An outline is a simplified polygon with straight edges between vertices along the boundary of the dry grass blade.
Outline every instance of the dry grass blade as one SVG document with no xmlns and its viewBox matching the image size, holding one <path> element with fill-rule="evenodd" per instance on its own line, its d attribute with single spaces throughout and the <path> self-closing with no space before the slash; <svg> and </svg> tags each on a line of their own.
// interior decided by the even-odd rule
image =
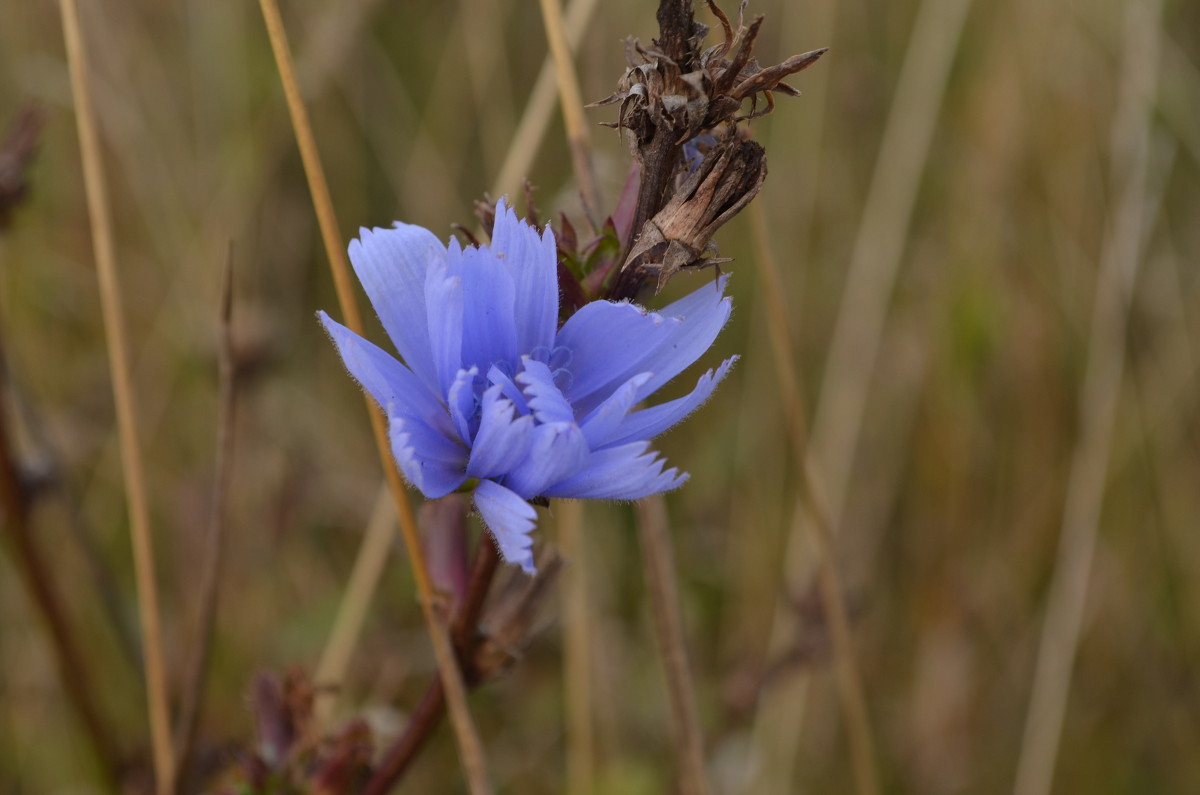
<svg viewBox="0 0 1200 795">
<path fill-rule="evenodd" d="M 371 515 L 329 637 L 314 674 L 314 681 L 318 687 L 315 715 L 319 725 L 328 726 L 330 722 L 353 650 L 357 645 L 369 606 L 383 572 L 395 534 L 396 518 L 392 500 L 386 484 L 381 483 Z"/>
<path fill-rule="evenodd" d="M 592 164 L 590 139 L 583 111 L 584 105 L 563 19 L 562 10 L 559 0 L 540 0 L 543 19 L 556 73 L 562 111 L 572 158 L 572 164 L 583 198 L 586 214 L 596 228 L 600 220 L 601 202 Z"/>
<path fill-rule="evenodd" d="M 829 618 L 842 707 L 846 717 L 857 785 L 861 795 L 873 795 L 879 791 L 874 747 L 864 690 L 855 652 L 844 595 L 833 551 L 832 534 L 827 513 L 814 488 L 807 451 L 807 437 L 803 412 L 803 403 L 783 298 L 782 279 L 771 248 L 765 213 L 761 203 L 755 203 L 749 209 L 755 242 L 755 260 L 767 309 L 768 331 L 780 385 L 780 397 L 792 443 L 793 453 L 799 463 L 798 511 L 803 511 L 814 523 L 819 557 L 819 573 L 822 601 Z"/>
<path fill-rule="evenodd" d="M 682 795 L 707 795 L 711 789 L 705 769 L 704 741 L 688 657 L 678 594 L 678 587 L 665 503 L 661 495 L 654 495 L 637 503 L 639 537 L 643 554 L 645 579 L 655 628 L 655 636 L 663 663 L 677 745 L 676 754 L 681 776 L 679 788 Z"/>
<path fill-rule="evenodd" d="M 594 728 L 591 676 L 593 622 L 588 597 L 587 570 L 589 557 L 584 550 L 582 502 L 562 499 L 555 506 L 559 547 L 567 565 L 564 574 L 563 636 L 564 658 L 564 708 L 566 715 L 566 759 L 568 795 L 590 795 L 595 777 Z"/>
<path fill-rule="evenodd" d="M 953 56 L 971 0 L 925 0 L 920 7 L 881 145 L 849 269 L 817 407 L 814 430 L 802 469 L 802 485 L 815 495 L 814 472 L 821 473 L 821 504 L 803 498 L 797 503 L 783 560 L 785 593 L 795 592 L 806 575 L 802 551 L 812 520 L 825 526 L 831 539 L 838 529 L 866 399 L 866 395 L 914 203 Z M 755 733 L 783 730 L 797 737 L 808 691 L 804 679 L 761 715 Z M 869 786 L 875 776 L 860 765 L 874 765 L 863 749 L 871 736 L 864 726 L 851 732 L 859 736 L 856 768 L 860 786 Z M 789 608 L 783 601 L 775 609 L 771 646 L 779 646 Z M 853 678 L 845 671 L 841 675 L 844 707 L 851 708 L 855 702 Z M 750 786 L 763 786 L 772 771 L 760 770 Z M 795 357 L 777 352 L 776 363 L 788 368 Z M 803 442 L 798 417 L 792 417 L 794 439 Z M 780 747 L 778 763 L 790 767 L 790 753 Z M 771 331 L 777 345 L 783 342 L 786 326 Z M 828 598 L 840 599 L 840 593 L 824 584 Z M 846 650 L 838 651 L 843 662 L 852 661 Z M 787 389 L 795 389 L 794 376 L 782 385 Z M 786 788 L 786 779 L 771 783 Z M 773 277 L 766 273 L 768 290 Z"/>
<path fill-rule="evenodd" d="M 551 118 L 554 104 L 556 98 L 553 59 L 548 56 L 539 73 L 512 140 L 512 144 L 504 160 L 493 186 L 492 195 L 501 195 L 517 191 L 522 180 L 528 172 L 543 139 Z M 581 41 L 583 32 L 597 4 L 597 0 L 575 0 L 566 11 L 565 28 L 568 47 L 573 50 Z"/>
<path fill-rule="evenodd" d="M 232 474 L 236 391 L 236 367 L 232 330 L 233 246 L 231 241 L 227 255 L 221 292 L 219 371 L 219 408 L 215 478 L 203 559 L 200 574 L 200 611 L 197 619 L 191 657 L 187 664 L 176 734 L 176 751 L 179 773 L 176 783 L 177 792 L 181 789 L 191 752 L 202 705 L 218 600 L 226 521 L 226 506 Z"/>
<path fill-rule="evenodd" d="M 1147 187 L 1150 153 L 1150 130 L 1160 54 L 1159 39 L 1161 3 L 1156 0 L 1128 2 L 1119 98 L 1112 125 L 1111 177 L 1119 192 L 1103 249 L 1092 313 L 1087 365 L 1079 397 L 1080 429 L 1070 468 L 1057 561 L 1049 595 L 1014 791 L 1018 795 L 1044 795 L 1051 791 L 1060 736 L 1082 624 L 1108 470 L 1118 400 L 1123 380 L 1128 307 L 1141 258 L 1148 204 Z"/>
<path fill-rule="evenodd" d="M 482 747 L 467 705 L 466 690 L 449 637 L 446 618 L 439 612 L 427 570 L 414 515 L 403 483 L 393 461 L 383 419 L 368 396 L 364 396 L 382 465 L 395 503 L 405 545 L 411 561 L 422 607 L 446 695 L 451 720 L 458 740 L 460 756 L 470 790 L 475 795 L 491 792 Z M 362 320 L 353 291 L 349 268 L 339 234 L 334 210 L 312 132 L 296 80 L 289 46 L 277 4 L 272 0 L 261 0 L 260 4 L 283 87 L 331 268 L 343 317 L 348 327 L 357 333 L 363 333 Z"/>
<path fill-rule="evenodd" d="M 142 625 L 149 715 L 157 792 L 164 795 L 174 790 L 175 764 L 171 736 L 154 559 L 144 474 L 137 432 L 135 407 L 122 303 L 117 275 L 108 198 L 98 134 L 90 90 L 87 57 L 75 0 L 61 0 L 60 6 L 77 121 L 87 199 L 118 426 L 134 556 L 139 610 Z"/>
<path fill-rule="evenodd" d="M 952 61 L 971 0 L 925 0 L 921 4 L 886 125 L 845 282 L 846 286 L 839 310 L 814 419 L 810 451 L 825 488 L 832 529 L 839 527 L 871 378 L 887 315 L 888 305 L 904 249 L 918 187 L 921 182 Z"/>
</svg>

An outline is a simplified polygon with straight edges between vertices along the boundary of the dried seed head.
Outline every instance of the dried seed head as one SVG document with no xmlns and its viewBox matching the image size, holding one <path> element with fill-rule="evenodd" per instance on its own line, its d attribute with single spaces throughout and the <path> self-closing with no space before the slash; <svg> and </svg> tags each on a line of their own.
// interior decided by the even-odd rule
<svg viewBox="0 0 1200 795">
<path fill-rule="evenodd" d="M 746 27 L 740 19 L 736 31 L 718 7 L 709 0 L 709 7 L 722 23 L 724 41 L 701 52 L 700 47 L 708 28 L 691 20 L 689 7 L 686 20 L 674 23 L 692 33 L 684 37 L 674 28 L 666 31 L 648 47 L 633 39 L 627 42 L 626 51 L 630 66 L 618 82 L 617 92 L 594 105 L 621 103 L 618 121 L 610 125 L 631 132 L 631 146 L 640 160 L 644 144 L 655 139 L 663 128 L 670 131 L 670 136 L 678 145 L 718 126 L 764 115 L 775 107 L 772 92 L 779 91 L 792 96 L 799 93 L 783 79 L 810 66 L 827 51 L 823 48 L 791 57 L 774 66 L 762 69 L 752 53 L 764 19 L 759 15 Z M 746 114 L 740 112 L 746 100 L 751 102 Z M 660 8 L 660 24 L 664 17 Z"/>
<path fill-rule="evenodd" d="M 758 192 L 766 176 L 765 152 L 759 143 L 729 134 L 712 145 L 694 170 L 690 171 L 664 207 L 648 221 L 627 258 L 624 267 L 640 273 L 642 279 L 656 277 L 656 291 L 661 289 L 674 274 L 683 269 L 697 269 L 727 261 L 714 258 L 717 249 L 711 239 L 717 230 L 746 206 Z"/>
<path fill-rule="evenodd" d="M 629 67 L 618 82 L 617 91 L 597 105 L 620 103 L 618 120 L 610 125 L 624 132 L 642 176 L 631 227 L 635 238 L 606 296 L 615 299 L 634 298 L 648 280 L 655 278 L 659 290 L 677 271 L 720 262 L 710 256 L 712 234 L 756 195 L 766 174 L 764 151 L 740 132 L 737 124 L 769 113 L 774 107 L 773 93 L 798 94 L 783 79 L 810 66 L 826 51 L 822 49 L 791 57 L 774 66 L 762 68 L 752 54 L 764 21 L 762 16 L 744 24 L 745 1 L 740 5 L 736 28 L 712 0 L 705 0 L 722 27 L 723 41 L 702 50 L 708 29 L 694 20 L 690 0 L 661 0 L 658 12 L 660 35 L 648 47 L 633 39 L 625 45 Z M 707 151 L 696 143 L 714 141 Z"/>
</svg>

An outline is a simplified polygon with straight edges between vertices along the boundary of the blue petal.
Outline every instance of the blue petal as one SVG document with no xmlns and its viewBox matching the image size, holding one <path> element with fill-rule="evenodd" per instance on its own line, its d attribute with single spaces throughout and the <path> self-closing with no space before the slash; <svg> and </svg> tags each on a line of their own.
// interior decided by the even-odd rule
<svg viewBox="0 0 1200 795">
<path fill-rule="evenodd" d="M 509 273 L 492 252 L 486 249 L 469 248 L 460 251 L 453 245 L 448 254 L 451 271 L 461 273 L 463 289 L 463 323 L 462 356 L 463 366 L 477 365 L 483 372 L 494 363 L 503 361 L 515 364 L 518 359 L 515 318 L 515 285 Z"/>
<path fill-rule="evenodd" d="M 553 234 L 548 225 L 540 237 L 534 227 L 518 219 L 502 198 L 497 204 L 490 248 L 503 262 L 515 284 L 516 343 L 518 352 L 527 353 L 539 348 L 550 348 L 553 344 L 558 318 L 559 291 L 557 277 L 557 250 Z"/>
<path fill-rule="evenodd" d="M 465 445 L 470 446 L 472 442 L 471 421 L 475 412 L 475 406 L 474 381 L 478 373 L 477 368 L 473 367 L 468 370 L 459 370 L 456 375 L 447 393 L 447 403 L 452 420 L 461 440 Z"/>
<path fill-rule="evenodd" d="M 536 426 L 532 433 L 532 443 L 526 458 L 505 476 L 503 483 L 515 492 L 527 498 L 540 496 L 550 485 L 573 476 L 587 466 L 590 455 L 586 441 L 580 428 L 572 423 L 551 423 Z"/>
<path fill-rule="evenodd" d="M 444 407 L 425 385 L 391 355 L 332 319 L 324 311 L 317 313 L 324 327 L 337 348 L 344 364 L 354 378 L 383 409 L 394 405 L 404 414 L 416 417 L 427 424 L 444 431 L 451 431 Z"/>
<path fill-rule="evenodd" d="M 502 387 L 496 384 L 483 393 L 480 424 L 473 444 L 467 471 L 469 477 L 484 478 L 500 476 L 517 466 L 529 452 L 533 440 L 534 418 L 529 415 L 516 417 L 516 408 L 511 401 L 501 396 Z"/>
<path fill-rule="evenodd" d="M 433 368 L 441 394 L 446 395 L 454 379 L 463 366 L 463 336 L 464 292 L 461 274 L 452 273 L 446 262 L 428 268 L 425 286 L 425 297 L 428 314 L 428 336 Z"/>
<path fill-rule="evenodd" d="M 492 366 L 489 370 L 487 376 L 488 384 L 499 385 L 505 397 L 512 401 L 517 408 L 519 413 L 523 415 L 529 414 L 529 409 L 524 395 L 520 389 L 506 373 L 497 366 Z"/>
<path fill-rule="evenodd" d="M 645 346 L 665 337 L 680 325 L 679 321 L 649 312 L 639 306 L 626 302 L 593 301 L 585 305 L 569 318 L 558 332 L 556 344 L 571 350 L 570 370 L 572 377 L 566 396 L 572 404 L 578 406 L 591 396 L 596 395 L 645 354 Z M 614 390 L 608 388 L 592 404 L 597 404 Z M 637 372 L 643 372 L 643 368 L 627 373 L 622 382 Z"/>
<path fill-rule="evenodd" d="M 668 345 L 661 346 L 647 357 L 641 369 L 652 371 L 655 375 L 639 392 L 642 400 L 652 394 L 697 360 L 711 346 L 731 315 L 732 305 L 730 298 L 723 297 L 729 275 L 719 276 L 715 285 L 705 285 L 664 308 L 661 313 L 683 321 L 681 334 Z"/>
<path fill-rule="evenodd" d="M 429 499 L 441 497 L 457 489 L 466 479 L 465 469 L 468 453 L 466 447 L 455 442 L 416 419 L 394 413 L 394 406 L 389 406 L 390 427 L 389 432 L 393 454 L 399 467 L 409 481 Z"/>
<path fill-rule="evenodd" d="M 507 562 L 519 565 L 529 574 L 534 574 L 531 533 L 535 525 L 536 509 L 514 492 L 490 480 L 482 480 L 474 492 L 475 505 L 496 542 L 502 557 Z"/>
<path fill-rule="evenodd" d="M 738 357 L 734 356 L 722 363 L 715 373 L 712 369 L 702 375 L 693 391 L 688 395 L 669 402 L 633 413 L 613 429 L 609 436 L 591 444 L 594 449 L 603 446 L 614 446 L 637 440 L 649 440 L 668 430 L 695 410 L 709 398 L 717 385 L 726 375 Z"/>
<path fill-rule="evenodd" d="M 639 391 L 639 399 L 644 399 L 695 361 L 712 343 L 729 318 L 732 303 L 721 295 L 727 277 L 722 277 L 716 286 L 704 286 L 656 315 L 629 303 L 614 304 L 598 301 L 587 304 L 568 320 L 558 334 L 557 343 L 569 347 L 573 353 L 571 370 L 574 379 L 566 396 L 578 410 L 590 411 L 635 374 L 648 371 L 655 374 Z"/>
<path fill-rule="evenodd" d="M 394 229 L 360 229 L 360 238 L 350 242 L 348 251 L 354 269 L 385 329 L 406 365 L 431 389 L 437 386 L 428 337 L 425 292 L 426 272 L 429 266 L 444 263 L 447 250 L 432 233 L 420 227 L 397 223 Z"/>
<path fill-rule="evenodd" d="M 556 385 L 551 371 L 547 364 L 523 356 L 524 370 L 516 376 L 516 381 L 523 386 L 528 405 L 539 423 L 574 422 L 574 414 L 571 406 Z"/>
<path fill-rule="evenodd" d="M 629 380 L 588 415 L 580 425 L 591 449 L 595 450 L 605 444 L 623 422 L 631 409 L 638 401 L 638 391 L 651 377 L 652 373 L 640 373 Z"/>
<path fill-rule="evenodd" d="M 573 477 L 544 490 L 543 494 L 548 497 L 632 500 L 677 488 L 687 480 L 688 475 L 673 468 L 663 471 L 664 461 L 657 453 L 649 449 L 649 442 L 643 441 L 593 452 L 587 467 Z"/>
</svg>

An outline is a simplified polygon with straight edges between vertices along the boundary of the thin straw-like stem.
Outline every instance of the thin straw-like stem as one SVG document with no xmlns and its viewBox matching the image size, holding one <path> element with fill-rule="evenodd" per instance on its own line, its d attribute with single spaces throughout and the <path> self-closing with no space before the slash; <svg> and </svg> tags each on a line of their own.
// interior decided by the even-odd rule
<svg viewBox="0 0 1200 795">
<path fill-rule="evenodd" d="M 655 495 L 638 502 L 637 509 L 639 538 L 643 554 L 645 579 L 655 628 L 655 635 L 663 663 L 677 746 L 676 753 L 681 775 L 680 792 L 684 795 L 707 795 L 711 790 L 705 770 L 704 742 L 686 645 L 665 501 L 661 495 Z"/>
<path fill-rule="evenodd" d="M 971 0 L 923 0 L 919 9 L 880 146 L 848 272 L 817 405 L 811 441 L 807 448 L 801 479 L 821 498 L 817 501 L 802 499 L 797 502 L 783 559 L 785 588 L 775 609 L 771 633 L 773 648 L 788 634 L 792 608 L 787 601 L 807 576 L 803 548 L 815 522 L 818 535 L 823 524 L 833 539 L 839 529 L 870 382 L 887 315 L 887 309 L 905 245 L 915 199 L 927 158 L 949 71 Z M 769 706 L 769 713 L 785 723 L 790 715 L 798 716 L 788 725 L 794 737 L 807 697 L 806 678 Z M 769 727 L 765 716 L 756 725 L 756 736 Z M 860 782 L 871 780 L 862 769 L 857 775 Z M 831 618 L 836 619 L 836 609 L 828 602 Z M 758 777 L 749 792 L 763 783 Z M 771 336 L 784 339 L 778 331 Z M 837 644 L 839 631 L 832 634 Z"/>
<path fill-rule="evenodd" d="M 908 230 L 954 56 L 971 0 L 923 0 L 918 12 L 886 124 L 849 265 L 815 414 L 810 450 L 824 485 L 831 526 L 836 531 L 839 527 L 875 363 L 888 313 L 889 303 L 906 244 Z"/>
<path fill-rule="evenodd" d="M 590 795 L 595 777 L 595 738 L 591 678 L 593 624 L 588 596 L 587 574 L 589 557 L 584 550 L 583 521 L 583 503 L 575 500 L 562 500 L 555 503 L 555 514 L 560 552 L 567 563 L 563 576 L 563 608 L 564 708 L 566 719 L 566 791 L 568 795 Z"/>
<path fill-rule="evenodd" d="M 356 560 L 334 627 L 317 668 L 316 682 L 321 683 L 339 682 L 359 636 L 366 609 L 378 585 L 384 558 L 380 552 L 389 542 L 395 527 L 376 520 L 373 514 Z M 520 174 L 526 173 L 548 126 L 556 97 L 552 59 L 546 57 L 501 168 L 501 175 L 493 189 L 494 196 L 515 191 Z M 598 0 L 577 0 L 567 8 L 565 24 L 568 43 L 573 48 L 577 45 Z M 316 708 L 319 719 L 324 720 L 329 717 L 336 701 L 336 692 L 323 692 L 318 697 Z M 475 630 L 456 620 L 456 627 L 464 633 Z M 438 684 L 437 705 L 444 704 L 440 684 Z M 455 642 L 461 650 L 463 643 Z"/>
<path fill-rule="evenodd" d="M 217 443 L 214 485 L 204 552 L 200 575 L 200 610 L 197 619 L 191 657 L 187 664 L 176 734 L 176 750 L 180 774 L 175 782 L 177 791 L 182 789 L 202 705 L 218 600 L 226 521 L 226 507 L 232 473 L 236 392 L 236 369 L 232 330 L 233 248 L 231 241 L 228 251 L 221 290 Z"/>
<path fill-rule="evenodd" d="M 386 483 L 381 483 L 370 518 L 351 573 L 346 585 L 329 638 L 315 670 L 314 681 L 319 688 L 314 710 L 319 725 L 328 725 L 337 702 L 353 650 L 357 645 L 368 609 L 389 558 L 389 552 L 395 536 L 396 520 L 394 505 Z"/>
<path fill-rule="evenodd" d="M 380 795 L 391 790 L 399 781 L 441 719 L 445 703 L 445 691 L 440 677 L 435 677 L 427 688 L 401 736 L 383 755 L 371 778 L 362 790 L 362 795 Z M 481 537 L 477 546 L 467 587 L 458 612 L 451 623 L 451 633 L 459 659 L 466 661 L 474 654 L 478 639 L 478 628 L 484 604 L 499 563 L 499 551 L 489 539 Z M 473 672 L 469 682 L 473 686 L 480 683 L 479 672 L 474 667 L 474 660 L 470 660 L 467 668 Z"/>
<path fill-rule="evenodd" d="M 1063 721 L 1083 619 L 1108 470 L 1117 406 L 1123 380 L 1128 307 L 1141 258 L 1148 203 L 1147 183 L 1150 155 L 1150 127 L 1159 62 L 1160 0 L 1130 0 L 1127 7 L 1119 97 L 1112 125 L 1111 176 L 1119 194 L 1113 208 L 1101 260 L 1092 312 L 1087 364 L 1079 397 L 1080 429 L 1069 472 L 1057 561 L 1048 598 L 1014 791 L 1015 795 L 1045 795 L 1051 791 Z"/>
<path fill-rule="evenodd" d="M 148 706 L 157 792 L 161 795 L 172 793 L 175 775 L 154 560 L 143 466 L 136 426 L 136 414 L 122 304 L 116 268 L 108 196 L 90 88 L 87 57 L 75 0 L 60 0 L 63 28 L 75 107 L 85 187 L 118 426 L 130 523 L 140 619 L 142 624 Z"/>
<path fill-rule="evenodd" d="M 598 215 L 602 206 L 592 164 L 590 137 L 584 116 L 582 96 L 564 23 L 560 0 L 539 0 L 550 50 L 553 58 L 560 98 L 560 103 L 571 153 L 573 167 L 583 199 L 586 214 L 595 226 L 600 219 Z"/>
<path fill-rule="evenodd" d="M 555 90 L 554 62 L 551 56 L 547 56 L 539 72 L 530 96 L 512 139 L 512 143 L 493 185 L 492 194 L 497 196 L 517 191 L 523 178 L 527 176 L 535 155 L 539 150 L 549 124 L 558 94 Z M 566 10 L 565 23 L 566 38 L 569 48 L 575 50 L 599 0 L 574 0 Z"/>
<path fill-rule="evenodd" d="M 384 421 L 369 397 L 364 395 L 381 462 L 392 494 L 407 552 L 410 558 L 422 608 L 445 691 L 452 723 L 457 737 L 461 761 L 470 791 L 475 795 L 491 793 L 482 746 L 469 711 L 465 687 L 449 637 L 445 617 L 439 612 L 426 566 L 415 518 L 403 483 L 393 460 Z M 315 141 L 295 76 L 291 53 L 278 7 L 274 0 L 259 0 L 279 73 L 330 265 L 343 318 L 351 330 L 362 334 L 363 327 L 337 222 Z"/>
<path fill-rule="evenodd" d="M 511 94 L 511 68 L 502 37 L 495 35 L 503 26 L 503 20 L 509 12 L 508 3 L 495 0 L 469 0 L 463 4 L 459 17 L 464 41 L 468 43 L 463 52 L 474 99 L 474 110 L 478 115 L 478 124 L 486 133 L 480 142 L 485 173 L 493 173 L 503 155 L 506 139 L 512 132 L 514 103 Z"/>
<path fill-rule="evenodd" d="M 844 595 L 833 550 L 832 533 L 827 512 L 814 486 L 807 446 L 807 432 L 803 411 L 803 399 L 796 370 L 796 358 L 787 321 L 781 275 L 771 245 L 763 203 L 755 202 L 749 207 L 755 250 L 756 271 L 763 284 L 761 292 L 766 308 L 768 332 L 779 383 L 781 401 L 794 455 L 799 465 L 798 510 L 803 510 L 814 526 L 819 558 L 819 584 L 824 608 L 827 614 L 834 651 L 839 694 L 846 721 L 858 790 L 862 795 L 873 795 L 879 791 L 878 775 L 866 699 L 853 642 Z"/>
</svg>

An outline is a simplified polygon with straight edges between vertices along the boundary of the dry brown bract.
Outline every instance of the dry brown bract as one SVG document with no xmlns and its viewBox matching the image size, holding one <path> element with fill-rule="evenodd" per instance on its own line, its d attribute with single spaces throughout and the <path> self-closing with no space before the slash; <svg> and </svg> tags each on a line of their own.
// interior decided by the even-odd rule
<svg viewBox="0 0 1200 795">
<path fill-rule="evenodd" d="M 798 92 L 783 80 L 813 64 L 826 50 L 816 50 L 791 57 L 774 66 L 762 68 L 752 54 L 764 17 L 758 16 L 747 26 L 743 24 L 744 0 L 740 7 L 736 31 L 726 15 L 710 0 L 708 6 L 720 22 L 725 36 L 721 43 L 702 50 L 708 28 L 694 20 L 689 0 L 662 2 L 657 13 L 661 36 L 648 47 L 632 39 L 626 46 L 630 66 L 618 83 L 618 91 L 595 105 L 621 103 L 618 121 L 609 125 L 627 131 L 629 144 L 640 168 L 641 178 L 633 226 L 637 236 L 611 292 L 612 298 L 632 298 L 649 278 L 656 278 L 659 288 L 680 268 L 711 263 L 704 258 L 715 230 L 751 200 L 761 185 L 766 170 L 762 147 L 739 138 L 736 123 L 765 115 L 774 108 L 773 91 L 797 96 Z M 717 138 L 701 167 L 690 173 L 681 169 L 680 153 L 685 143 L 708 132 Z"/>
</svg>

